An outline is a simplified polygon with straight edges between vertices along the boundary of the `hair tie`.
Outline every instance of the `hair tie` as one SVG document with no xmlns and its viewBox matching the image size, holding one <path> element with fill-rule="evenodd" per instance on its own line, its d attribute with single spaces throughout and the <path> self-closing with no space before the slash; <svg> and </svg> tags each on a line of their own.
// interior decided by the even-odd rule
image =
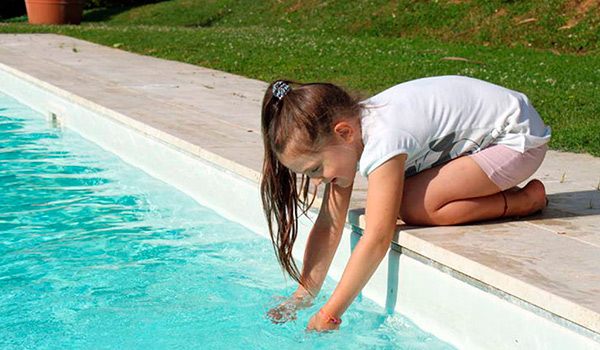
<svg viewBox="0 0 600 350">
<path fill-rule="evenodd" d="M 280 100 L 285 96 L 286 96 L 291 89 L 291 88 L 286 82 L 282 81 L 277 81 L 273 86 L 273 96 Z"/>
</svg>

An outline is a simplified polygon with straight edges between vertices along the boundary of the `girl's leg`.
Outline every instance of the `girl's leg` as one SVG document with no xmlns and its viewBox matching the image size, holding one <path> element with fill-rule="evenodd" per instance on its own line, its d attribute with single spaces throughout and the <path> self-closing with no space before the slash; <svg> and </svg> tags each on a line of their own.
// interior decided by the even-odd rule
<svg viewBox="0 0 600 350">
<path fill-rule="evenodd" d="M 484 170 L 470 157 L 461 157 L 441 166 L 424 171 L 405 180 L 401 217 L 407 224 L 420 225 L 451 225 L 497 218 L 503 216 L 524 216 L 533 213 L 545 207 L 545 188 L 540 181 L 534 180 L 522 189 L 515 191 L 508 190 L 503 192 L 488 176 Z M 505 202 L 506 197 L 507 210 L 504 214 Z"/>
</svg>

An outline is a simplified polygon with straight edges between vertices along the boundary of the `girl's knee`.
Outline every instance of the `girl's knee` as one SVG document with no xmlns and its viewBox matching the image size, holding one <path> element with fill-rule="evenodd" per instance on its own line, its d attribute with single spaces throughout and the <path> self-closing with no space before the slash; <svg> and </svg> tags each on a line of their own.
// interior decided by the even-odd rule
<svg viewBox="0 0 600 350">
<path fill-rule="evenodd" d="M 456 217 L 451 217 L 439 211 L 428 212 L 424 210 L 420 211 L 416 210 L 402 210 L 402 219 L 407 225 L 422 226 L 446 226 L 455 225 L 460 222 L 460 219 Z"/>
<path fill-rule="evenodd" d="M 423 210 L 418 210 L 411 206 L 411 209 L 403 209 L 401 215 L 402 220 L 405 224 L 415 226 L 423 226 L 432 225 L 429 219 L 429 215 Z"/>
<path fill-rule="evenodd" d="M 447 215 L 435 215 L 435 216 L 431 218 L 431 225 L 440 226 L 450 226 L 458 224 L 462 222 L 458 217 L 450 217 Z"/>
</svg>

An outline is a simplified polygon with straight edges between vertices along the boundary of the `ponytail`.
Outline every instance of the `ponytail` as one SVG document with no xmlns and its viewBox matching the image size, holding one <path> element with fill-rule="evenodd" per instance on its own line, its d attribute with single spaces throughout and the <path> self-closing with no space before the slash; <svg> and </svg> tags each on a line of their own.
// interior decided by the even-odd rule
<svg viewBox="0 0 600 350">
<path fill-rule="evenodd" d="M 333 123 L 346 117 L 358 116 L 361 108 L 357 99 L 353 99 L 343 90 L 333 84 L 297 84 L 290 81 L 280 80 L 269 85 L 263 100 L 261 124 L 264 147 L 264 159 L 260 189 L 264 212 L 276 256 L 283 269 L 296 281 L 307 289 L 307 281 L 303 281 L 298 267 L 293 258 L 292 251 L 298 232 L 298 217 L 305 214 L 311 207 L 316 197 L 316 188 L 311 201 L 309 203 L 309 177 L 303 174 L 298 185 L 298 175 L 284 166 L 278 158 L 285 152 L 290 154 L 294 150 L 295 154 L 315 151 L 331 137 Z M 302 208 L 300 214 L 297 208 Z"/>
<path fill-rule="evenodd" d="M 302 175 L 300 189 L 301 193 L 298 193 L 297 180 L 297 174 L 288 169 L 280 163 L 274 152 L 265 146 L 265 160 L 263 166 L 263 175 L 261 183 L 261 197 L 271 239 L 273 243 L 276 256 L 280 264 L 294 280 L 303 285 L 299 270 L 292 256 L 293 246 L 297 237 L 298 229 L 298 205 L 307 203 L 309 181 L 307 177 Z M 312 203 L 307 205 L 302 213 L 306 213 Z"/>
</svg>

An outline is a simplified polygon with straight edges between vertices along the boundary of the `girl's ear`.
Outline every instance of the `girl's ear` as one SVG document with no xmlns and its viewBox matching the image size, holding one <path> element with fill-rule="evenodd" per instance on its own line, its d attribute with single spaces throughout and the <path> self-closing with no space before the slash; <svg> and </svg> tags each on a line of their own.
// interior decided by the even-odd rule
<svg viewBox="0 0 600 350">
<path fill-rule="evenodd" d="M 349 141 L 353 141 L 353 139 L 355 135 L 355 131 L 354 126 L 349 123 L 345 121 L 342 121 L 337 123 L 334 127 L 334 133 L 341 137 L 344 141 L 348 142 Z"/>
</svg>

